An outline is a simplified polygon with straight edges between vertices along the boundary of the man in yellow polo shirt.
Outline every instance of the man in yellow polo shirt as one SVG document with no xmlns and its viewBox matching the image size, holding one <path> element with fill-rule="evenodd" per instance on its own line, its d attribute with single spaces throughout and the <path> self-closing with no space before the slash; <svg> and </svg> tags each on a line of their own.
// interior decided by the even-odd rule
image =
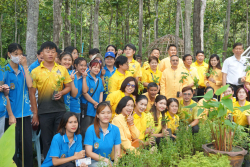
<svg viewBox="0 0 250 167">
<path fill-rule="evenodd" d="M 159 66 L 160 62 L 159 58 L 160 54 L 160 50 L 157 48 L 153 48 L 155 49 L 152 49 L 150 56 L 154 56 L 158 58 L 158 63 L 159 63 L 157 67 L 157 70 L 159 70 Z M 148 62 L 149 61 L 145 61 L 143 64 L 143 65 L 142 69 L 147 70 L 151 67 L 150 66 Z"/>
<path fill-rule="evenodd" d="M 38 111 L 39 120 L 41 131 L 41 135 L 43 143 L 43 154 L 45 158 L 50 147 L 50 144 L 62 117 L 66 110 L 63 98 L 62 96 L 66 94 L 71 91 L 70 82 L 72 81 L 68 72 L 66 68 L 62 66 L 57 64 L 54 62 L 57 55 L 57 46 L 52 42 L 46 42 L 41 45 L 41 54 L 43 55 L 44 61 L 36 68 L 31 72 L 31 74 L 33 81 L 33 86 L 30 90 L 30 99 L 33 110 L 36 112 Z M 38 109 L 37 108 L 37 104 L 35 96 L 36 88 L 38 91 Z M 58 90 L 58 93 L 54 95 L 55 100 L 52 100 L 54 90 Z"/>
<path fill-rule="evenodd" d="M 115 65 L 117 69 L 116 70 L 114 74 L 109 78 L 109 82 L 108 87 L 109 93 L 111 93 L 117 90 L 121 90 L 120 89 L 122 83 L 125 79 L 126 78 L 130 76 L 134 76 L 129 72 L 128 58 L 124 56 L 120 56 L 116 58 Z"/>
<path fill-rule="evenodd" d="M 168 55 L 170 55 L 162 60 L 161 61 L 159 66 L 159 70 L 163 72 L 165 69 L 170 68 L 171 68 L 170 57 L 173 55 L 177 55 L 177 49 L 176 45 L 172 44 L 170 44 L 168 48 Z M 182 59 L 179 58 L 179 66 L 184 66 Z"/>
<path fill-rule="evenodd" d="M 157 95 L 158 91 L 158 85 L 156 83 L 152 82 L 148 84 L 147 88 L 147 92 L 142 95 L 144 95 L 148 98 L 148 102 L 147 107 L 145 111 L 147 113 L 149 112 L 151 108 L 155 101 L 155 99 L 158 94 Z"/>
<path fill-rule="evenodd" d="M 205 87 L 204 78 L 206 75 L 208 68 L 208 64 L 204 62 L 205 56 L 203 51 L 197 51 L 196 54 L 196 60 L 191 66 L 196 68 L 198 72 L 199 78 L 199 86 L 197 94 L 197 96 L 202 96 L 204 95 L 204 91 Z M 196 99 L 198 99 L 198 102 L 201 98 L 200 97 Z"/>
<path fill-rule="evenodd" d="M 179 108 L 178 112 L 180 117 L 180 120 L 187 123 L 189 128 L 192 128 L 192 132 L 194 133 L 198 133 L 199 129 L 199 127 L 198 125 L 200 117 L 198 115 L 197 117 L 198 111 L 198 107 L 196 106 L 192 108 L 183 108 L 183 107 L 191 105 L 195 103 L 197 103 L 192 100 L 193 94 L 193 89 L 190 87 L 184 87 L 182 90 L 183 101 L 182 99 L 180 102 Z"/>
</svg>

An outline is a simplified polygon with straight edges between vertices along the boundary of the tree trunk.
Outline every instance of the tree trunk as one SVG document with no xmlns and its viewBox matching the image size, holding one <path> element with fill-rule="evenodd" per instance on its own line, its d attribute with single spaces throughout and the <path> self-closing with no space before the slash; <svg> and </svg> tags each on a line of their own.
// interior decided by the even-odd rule
<svg viewBox="0 0 250 167">
<path fill-rule="evenodd" d="M 200 36 L 201 38 L 200 29 L 200 19 L 201 21 L 200 17 L 201 3 L 200 5 L 201 0 L 194 0 L 194 4 L 193 19 L 193 55 L 195 55 L 198 50 L 201 50 L 201 40 Z"/>
<path fill-rule="evenodd" d="M 181 21 L 182 33 L 182 37 L 184 41 L 184 33 L 185 35 L 184 30 L 184 24 L 182 12 L 181 6 L 180 7 L 180 11 Z"/>
<path fill-rule="evenodd" d="M 117 1 L 116 6 L 116 37 L 118 37 L 118 25 L 119 27 L 118 18 L 118 14 L 119 6 Z M 116 45 L 118 48 L 118 41 L 116 38 Z"/>
<path fill-rule="evenodd" d="M 71 6 L 70 0 L 65 0 L 65 30 L 64 39 L 64 43 L 65 47 L 70 46 L 71 44 L 71 25 L 70 20 L 71 10 L 70 6 Z"/>
<path fill-rule="evenodd" d="M 228 0 L 227 9 L 227 15 L 226 13 L 227 17 L 227 20 L 226 29 L 224 33 L 224 37 L 223 50 L 224 50 L 223 55 L 223 62 L 226 58 L 227 50 L 228 41 L 230 26 L 230 21 L 231 5 L 231 0 Z"/>
<path fill-rule="evenodd" d="M 93 47 L 95 48 L 99 48 L 99 25 L 98 21 L 99 13 L 99 8 L 100 0 L 95 0 L 96 4 L 95 2 L 94 17 L 94 24 L 93 39 Z"/>
<path fill-rule="evenodd" d="M 178 42 L 179 32 L 179 25 L 180 17 L 181 9 L 180 11 L 181 7 L 181 0 L 177 0 L 176 11 L 176 21 L 175 36 L 175 44 L 177 47 L 177 51 L 178 49 L 178 44 L 179 40 Z M 177 54 L 178 56 L 178 51 Z"/>
<path fill-rule="evenodd" d="M 26 42 L 26 48 L 27 60 L 28 66 L 33 63 L 36 59 L 37 51 L 37 33 L 38 27 L 39 9 L 39 0 L 27 0 L 27 7 L 28 5 L 27 14 L 27 25 Z"/>
<path fill-rule="evenodd" d="M 74 43 L 74 47 L 76 47 L 77 35 L 76 27 L 77 25 L 75 22 L 74 30 L 75 36 Z M 75 0 L 75 6 L 76 14 L 75 12 L 76 16 L 75 14 L 76 21 L 77 19 L 77 0 Z"/>
<path fill-rule="evenodd" d="M 3 18 L 3 14 L 1 14 L 0 19 L 0 49 L 1 57 L 3 57 L 2 43 L 2 26 Z"/>
<path fill-rule="evenodd" d="M 143 22 L 143 0 L 139 0 L 139 50 L 138 54 L 141 55 L 142 55 L 142 36 Z"/>
<path fill-rule="evenodd" d="M 110 18 L 111 16 L 109 23 L 109 45 L 111 41 L 111 31 L 112 27 L 113 13 L 113 9 L 111 3 L 107 0 L 106 1 L 110 6 L 111 14 Z"/>
<path fill-rule="evenodd" d="M 90 14 L 90 19 L 89 23 L 90 21 L 89 28 L 89 51 L 92 47 L 92 32 L 93 18 L 93 6 L 91 3 Z"/>
<path fill-rule="evenodd" d="M 130 1 L 128 1 L 127 6 L 126 22 L 126 27 L 125 34 L 126 32 L 125 39 L 125 43 L 128 43 L 129 41 L 129 11 L 130 7 L 129 9 L 130 5 Z"/>
<path fill-rule="evenodd" d="M 246 26 L 247 38 L 246 36 L 247 40 L 245 41 L 247 41 L 247 45 L 248 47 L 250 43 L 249 40 L 249 33 L 248 20 L 249 6 L 249 0 L 247 0 L 247 7 L 246 20 Z"/>
<path fill-rule="evenodd" d="M 59 41 L 61 29 L 62 22 L 61 11 L 62 4 L 62 0 L 53 0 L 53 41 L 59 48 Z"/>
<path fill-rule="evenodd" d="M 158 37 L 158 0 L 156 0 L 155 5 L 156 19 L 155 17 L 154 24 L 154 39 L 156 40 Z"/>
<path fill-rule="evenodd" d="M 80 10 L 81 18 L 81 24 L 80 31 L 81 35 L 80 40 L 80 45 L 82 49 L 83 36 L 83 32 L 82 30 L 83 26 L 82 28 L 83 22 L 83 18 L 82 14 L 83 16 L 82 10 L 83 12 L 83 5 L 82 5 Z M 81 48 L 80 52 L 81 50 L 81 54 L 83 52 Z"/>
<path fill-rule="evenodd" d="M 15 43 L 17 43 L 17 28 L 18 30 L 17 25 L 17 4 L 16 0 L 15 1 Z"/>
<path fill-rule="evenodd" d="M 191 0 L 185 0 L 185 29 L 184 44 L 184 54 L 190 54 L 191 52 L 191 31 L 190 22 L 191 18 L 192 4 Z"/>
<path fill-rule="evenodd" d="M 201 50 L 204 50 L 204 17 L 206 6 L 206 0 L 201 0 L 202 4 L 201 4 L 200 19 L 200 32 L 201 46 Z"/>
</svg>

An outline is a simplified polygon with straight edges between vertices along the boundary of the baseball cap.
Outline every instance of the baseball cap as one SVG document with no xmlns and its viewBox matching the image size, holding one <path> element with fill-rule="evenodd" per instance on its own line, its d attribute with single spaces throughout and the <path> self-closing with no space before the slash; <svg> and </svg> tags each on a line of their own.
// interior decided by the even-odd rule
<svg viewBox="0 0 250 167">
<path fill-rule="evenodd" d="M 110 56 L 114 58 L 115 58 L 115 54 L 112 52 L 106 52 L 105 54 L 105 58 Z"/>
</svg>

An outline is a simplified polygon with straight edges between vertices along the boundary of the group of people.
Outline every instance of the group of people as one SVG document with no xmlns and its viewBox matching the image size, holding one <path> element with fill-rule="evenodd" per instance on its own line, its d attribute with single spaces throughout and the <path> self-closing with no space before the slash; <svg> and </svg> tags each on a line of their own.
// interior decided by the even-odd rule
<svg viewBox="0 0 250 167">
<path fill-rule="evenodd" d="M 180 58 L 177 54 L 177 47 L 172 43 L 168 48 L 168 56 L 160 61 L 160 52 L 158 48 L 153 49 L 147 61 L 142 64 L 142 56 L 136 54 L 136 47 L 132 44 L 127 44 L 121 52 L 113 45 L 108 45 L 104 57 L 97 48 L 89 50 L 89 62 L 79 55 L 77 48 L 69 46 L 62 51 L 52 42 L 47 42 L 42 44 L 37 53 L 37 60 L 28 67 L 26 58 L 20 45 L 15 43 L 9 44 L 6 56 L 10 61 L 0 72 L 0 76 L 3 81 L 0 85 L 0 138 L 11 124 L 16 124 L 16 145 L 14 160 L 18 167 L 22 165 L 22 156 L 24 156 L 24 167 L 33 167 L 32 130 L 41 131 L 41 142 L 44 159 L 42 166 L 53 166 L 68 167 L 75 166 L 75 160 L 91 157 L 91 167 L 99 165 L 103 166 L 107 165 L 111 166 L 128 153 L 135 150 L 140 146 L 146 149 L 152 149 L 148 146 L 159 145 L 161 139 L 169 137 L 173 140 L 178 140 L 176 133 L 180 122 L 184 122 L 188 128 L 192 128 L 192 133 L 198 133 L 200 120 L 206 120 L 208 114 L 206 110 L 198 116 L 198 107 L 203 105 L 204 98 L 194 97 L 203 95 L 209 91 L 215 91 L 226 84 L 230 85 L 222 96 L 232 95 L 231 98 L 235 107 L 250 105 L 248 98 L 248 90 L 250 90 L 250 81 L 249 72 L 245 73 L 248 66 L 248 60 L 240 55 L 244 52 L 242 43 L 234 43 L 233 50 L 234 55 L 226 59 L 221 67 L 220 57 L 215 54 L 210 56 L 208 64 L 204 62 L 205 56 L 203 51 L 197 51 L 196 55 L 187 54 Z M 233 121 L 242 126 L 250 126 L 250 114 L 246 111 L 242 112 L 236 109 L 233 113 Z M 197 107 L 189 108 L 184 107 L 198 102 Z M 214 95 L 214 100 L 220 100 L 221 96 Z M 22 153 L 22 142 L 25 146 Z M 88 166 L 83 162 L 80 166 Z M 185 117 L 188 112 L 189 118 Z M 195 57 L 196 61 L 192 62 Z"/>
</svg>

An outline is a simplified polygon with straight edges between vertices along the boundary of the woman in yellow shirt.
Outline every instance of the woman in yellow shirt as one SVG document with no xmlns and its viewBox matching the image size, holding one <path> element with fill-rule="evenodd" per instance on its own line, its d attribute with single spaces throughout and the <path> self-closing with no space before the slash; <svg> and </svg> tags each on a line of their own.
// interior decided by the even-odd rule
<svg viewBox="0 0 250 167">
<path fill-rule="evenodd" d="M 246 90 L 247 89 L 241 88 L 239 88 L 236 93 L 236 99 L 237 101 L 233 104 L 234 110 L 233 115 L 233 119 L 235 123 L 241 125 L 241 126 L 245 126 L 250 125 L 250 110 L 246 110 L 242 112 L 237 108 L 235 107 L 240 107 L 250 105 L 250 102 L 246 100 L 248 99 L 248 94 Z"/>
<path fill-rule="evenodd" d="M 158 58 L 154 56 L 150 56 L 148 60 L 150 67 L 148 70 L 145 70 L 142 76 L 142 81 L 145 89 L 144 89 L 145 91 L 143 92 L 146 92 L 147 87 L 149 83 L 154 82 L 158 85 L 158 90 L 160 90 L 160 81 L 162 76 L 162 72 L 161 71 L 157 69 L 158 63 Z"/>
<path fill-rule="evenodd" d="M 207 73 L 210 76 L 204 77 L 204 82 L 206 85 L 206 87 L 212 87 L 214 90 L 215 93 L 221 86 L 222 84 L 222 76 L 220 60 L 219 56 L 217 54 L 213 54 L 213 56 L 212 54 L 209 60 L 209 65 Z M 218 100 L 220 100 L 220 96 L 218 96 Z M 216 94 L 215 96 L 217 97 Z"/>
<path fill-rule="evenodd" d="M 136 127 L 134 124 L 133 112 L 134 108 L 134 101 L 132 97 L 126 96 L 122 98 L 117 106 L 116 110 L 116 114 L 117 114 L 114 118 L 112 122 L 112 124 L 116 125 L 119 129 L 120 131 L 121 139 L 122 153 L 126 153 L 128 149 L 129 150 L 135 150 L 135 147 L 131 145 L 133 141 L 139 138 L 140 134 L 140 132 Z"/>
<path fill-rule="evenodd" d="M 115 111 L 117 107 L 118 104 L 123 97 L 128 96 L 132 97 L 132 98 L 138 94 L 138 84 L 136 79 L 132 77 L 127 77 L 123 82 L 121 86 L 120 90 L 115 91 L 111 93 L 107 96 L 106 101 L 109 101 L 112 108 L 112 120 L 115 115 Z"/>
<path fill-rule="evenodd" d="M 174 98 L 171 98 L 167 100 L 167 106 L 168 110 L 166 116 L 168 121 L 167 124 L 167 128 L 170 128 L 172 133 L 171 137 L 176 138 L 175 132 L 177 129 L 179 125 L 179 116 L 177 115 L 179 106 L 179 104 L 178 100 Z"/>
</svg>

